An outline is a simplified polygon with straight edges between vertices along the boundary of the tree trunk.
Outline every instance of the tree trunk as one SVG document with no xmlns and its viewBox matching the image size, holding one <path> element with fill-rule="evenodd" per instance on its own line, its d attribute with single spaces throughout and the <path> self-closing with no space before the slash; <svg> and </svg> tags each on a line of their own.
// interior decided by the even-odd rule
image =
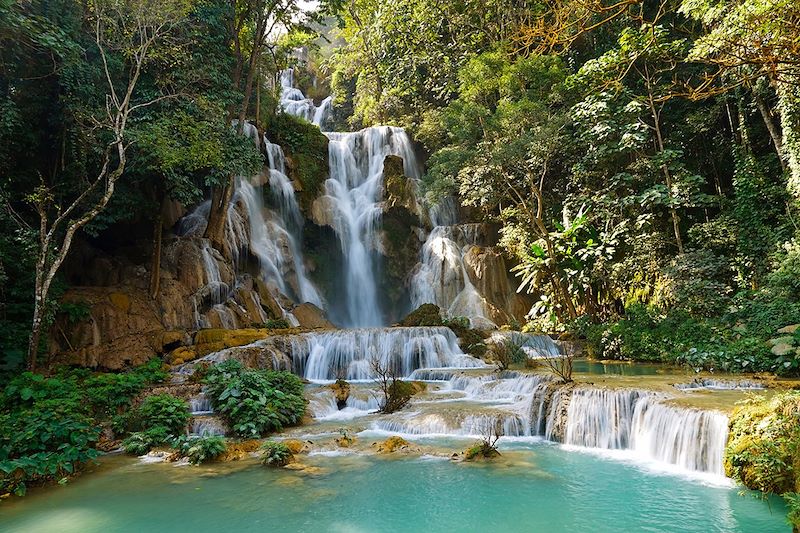
<svg viewBox="0 0 800 533">
<path fill-rule="evenodd" d="M 785 172 L 788 168 L 783 148 L 782 137 L 779 125 L 775 123 L 771 112 L 761 96 L 754 90 L 753 95 L 754 100 L 772 140 L 782 168 Z"/>
<path fill-rule="evenodd" d="M 215 249 L 225 253 L 225 244 L 224 240 L 227 215 L 227 209 L 233 194 L 233 184 L 234 176 L 229 176 L 227 185 L 220 187 L 214 187 L 212 191 L 211 205 L 209 211 L 209 216 L 206 230 L 204 236 L 210 240 Z"/>
<path fill-rule="evenodd" d="M 654 121 L 654 128 L 656 135 L 657 146 L 659 153 L 664 154 L 665 147 L 660 126 L 660 120 L 659 113 L 656 109 L 652 93 L 648 93 L 651 115 Z M 679 218 L 677 212 L 674 206 L 670 205 L 669 210 L 672 222 L 674 233 L 679 254 L 683 254 L 684 250 L 680 231 Z M 672 176 L 667 166 L 662 163 L 661 170 L 664 175 L 668 193 L 668 197 L 671 203 L 672 199 Z"/>
<path fill-rule="evenodd" d="M 800 79 L 794 79 L 776 82 L 776 90 L 778 97 L 778 109 L 780 113 L 783 137 L 782 144 L 787 160 L 790 173 L 788 189 L 796 199 L 800 199 L 800 87 Z"/>
</svg>

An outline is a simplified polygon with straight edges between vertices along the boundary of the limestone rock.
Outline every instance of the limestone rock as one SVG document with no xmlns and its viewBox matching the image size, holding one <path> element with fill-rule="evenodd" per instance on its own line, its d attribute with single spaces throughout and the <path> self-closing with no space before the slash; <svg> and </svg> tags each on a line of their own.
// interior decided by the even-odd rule
<svg viewBox="0 0 800 533">
<path fill-rule="evenodd" d="M 771 351 L 774 355 L 779 356 L 784 356 L 789 354 L 795 351 L 795 348 L 791 344 L 785 343 L 777 343 L 772 346 Z"/>
<path fill-rule="evenodd" d="M 790 335 L 794 335 L 797 330 L 800 329 L 800 324 L 795 324 L 791 325 L 788 325 L 777 330 L 777 333 L 781 334 Z"/>
<path fill-rule="evenodd" d="M 335 327 L 325 316 L 324 311 L 312 303 L 306 302 L 292 309 L 292 313 L 298 321 L 301 328 L 312 329 L 322 328 L 325 329 L 332 329 Z"/>
</svg>

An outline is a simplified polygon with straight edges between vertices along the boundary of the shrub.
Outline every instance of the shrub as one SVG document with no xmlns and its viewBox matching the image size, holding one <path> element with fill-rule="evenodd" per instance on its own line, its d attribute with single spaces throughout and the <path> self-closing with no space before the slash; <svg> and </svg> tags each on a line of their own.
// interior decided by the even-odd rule
<svg viewBox="0 0 800 533">
<path fill-rule="evenodd" d="M 291 327 L 287 320 L 283 318 L 277 319 L 268 319 L 264 324 L 265 329 L 287 329 Z"/>
<path fill-rule="evenodd" d="M 181 454 L 189 459 L 192 464 L 198 464 L 215 459 L 225 452 L 227 448 L 225 439 L 220 436 L 204 436 L 200 437 L 191 437 L 183 439 L 179 442 L 177 447 Z"/>
<path fill-rule="evenodd" d="M 500 370 L 507 370 L 511 364 L 523 364 L 527 359 L 527 355 L 520 344 L 511 339 L 502 339 L 501 341 L 493 344 L 490 350 L 491 357 L 497 364 Z"/>
<path fill-rule="evenodd" d="M 189 407 L 186 401 L 169 394 L 157 394 L 144 399 L 136 411 L 137 422 L 141 428 L 146 430 L 150 428 L 159 427 L 165 428 L 170 435 L 183 434 L 190 417 Z"/>
<path fill-rule="evenodd" d="M 285 466 L 294 460 L 294 456 L 288 446 L 281 442 L 271 441 L 267 441 L 261 446 L 262 454 L 261 461 L 265 466 L 280 467 Z"/>
<path fill-rule="evenodd" d="M 784 495 L 789 506 L 789 519 L 795 527 L 800 526 L 800 503 L 796 492 L 800 484 L 800 426 L 800 391 L 779 393 L 770 399 L 759 396 L 742 401 L 731 416 L 730 435 L 725 452 L 725 469 L 727 475 L 739 481 L 749 488 L 771 493 Z"/>
<path fill-rule="evenodd" d="M 92 448 L 99 436 L 99 429 L 90 418 L 68 405 L 61 407 L 49 403 L 35 405 L 10 414 L 0 414 L 0 494 L 10 492 L 20 496 L 25 494 L 28 483 L 62 478 L 75 472 L 81 465 L 97 457 L 99 453 Z"/>
<path fill-rule="evenodd" d="M 172 436 L 167 428 L 162 426 L 155 426 L 144 431 L 131 433 L 122 443 L 123 449 L 129 454 L 140 456 L 149 452 L 152 448 L 169 443 Z"/>
<path fill-rule="evenodd" d="M 300 422 L 305 412 L 306 402 L 302 394 L 303 390 L 302 382 L 290 372 L 246 369 L 241 363 L 235 360 L 229 360 L 210 368 L 205 379 L 208 389 L 208 393 L 215 410 L 227 418 L 234 433 L 244 437 L 258 437 L 270 432 Z"/>
</svg>

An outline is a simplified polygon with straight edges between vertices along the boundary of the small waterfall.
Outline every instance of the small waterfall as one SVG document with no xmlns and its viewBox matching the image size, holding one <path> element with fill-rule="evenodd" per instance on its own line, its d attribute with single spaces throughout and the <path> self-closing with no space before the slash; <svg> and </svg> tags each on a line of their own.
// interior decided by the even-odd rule
<svg viewBox="0 0 800 533">
<path fill-rule="evenodd" d="M 206 415 L 213 413 L 213 408 L 210 400 L 203 392 L 198 395 L 190 398 L 189 402 L 190 406 L 190 411 L 193 416 Z"/>
<path fill-rule="evenodd" d="M 223 436 L 226 434 L 226 430 L 225 426 L 219 418 L 215 416 L 197 416 L 192 418 L 190 426 L 190 435 L 195 436 Z"/>
<path fill-rule="evenodd" d="M 692 382 L 675 384 L 675 388 L 686 391 L 699 390 L 764 390 L 766 387 L 761 383 L 749 380 L 726 380 L 711 378 L 696 378 Z"/>
<path fill-rule="evenodd" d="M 308 98 L 298 89 L 294 87 L 294 69 L 289 68 L 281 71 L 280 76 L 281 91 L 280 102 L 281 107 L 286 113 L 303 118 L 308 121 L 316 125 L 322 129 L 330 120 L 332 112 L 332 97 L 330 96 L 324 99 L 319 106 L 315 105 L 312 99 Z"/>
<path fill-rule="evenodd" d="M 331 200 L 327 203 L 336 211 L 331 218 L 345 258 L 344 285 L 346 289 L 345 309 L 347 316 L 345 322 L 348 327 L 372 327 L 382 325 L 383 320 L 378 298 L 375 271 L 375 248 L 382 209 L 380 205 L 384 160 L 387 155 L 396 155 L 403 158 L 405 175 L 413 179 L 419 178 L 419 168 L 409 138 L 401 128 L 389 127 L 371 127 L 358 132 L 348 133 L 326 133 L 329 139 L 329 155 L 330 177 L 325 183 L 324 194 Z"/>
<path fill-rule="evenodd" d="M 578 388 L 573 391 L 568 405 L 566 429 L 563 442 L 566 444 L 593 448 L 614 449 L 625 449 L 629 447 L 636 403 L 641 398 L 647 394 L 637 390 L 614 390 Z"/>
<path fill-rule="evenodd" d="M 464 228 L 473 225 L 459 226 L 436 226 L 428 236 L 422 248 L 420 262 L 412 276 L 410 289 L 412 305 L 415 308 L 425 303 L 433 303 L 445 310 L 449 316 L 464 316 L 469 318 L 473 327 L 492 328 L 495 324 L 489 319 L 485 302 L 470 280 L 466 270 L 463 258 L 468 249 L 476 243 L 477 234 Z"/>
<path fill-rule="evenodd" d="M 372 380 L 375 376 L 370 363 L 376 359 L 383 365 L 395 369 L 400 377 L 409 377 L 416 369 L 449 367 L 468 368 L 485 367 L 484 363 L 461 352 L 455 336 L 448 327 L 416 327 L 410 328 L 359 329 L 308 333 L 291 336 L 291 352 L 293 371 L 307 379 L 320 381 L 333 380 L 343 376 L 346 380 Z"/>
<path fill-rule="evenodd" d="M 683 408 L 657 402 L 653 397 L 644 397 L 637 402 L 631 429 L 631 446 L 639 455 L 675 465 L 688 470 L 724 475 L 723 456 L 728 434 L 728 418 L 721 413 Z"/>
<path fill-rule="evenodd" d="M 675 465 L 683 469 L 720 475 L 724 475 L 722 459 L 728 431 L 728 419 L 724 414 L 711 411 L 704 411 L 670 405 L 653 392 L 627 389 L 615 390 L 584 388 L 575 388 L 570 395 L 555 393 L 550 401 L 551 407 L 547 423 L 546 438 L 555 440 L 559 414 L 563 409 L 563 402 L 568 402 L 563 441 L 567 445 L 614 450 L 632 450 L 637 457 Z"/>
</svg>

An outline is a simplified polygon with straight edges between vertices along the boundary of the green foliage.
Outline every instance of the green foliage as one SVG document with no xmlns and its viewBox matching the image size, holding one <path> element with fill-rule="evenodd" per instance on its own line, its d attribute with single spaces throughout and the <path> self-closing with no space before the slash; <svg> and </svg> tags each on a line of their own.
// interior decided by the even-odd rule
<svg viewBox="0 0 800 533">
<path fill-rule="evenodd" d="M 684 310 L 694 317 L 714 317 L 723 314 L 730 304 L 730 296 L 733 290 L 730 284 L 733 277 L 730 266 L 726 258 L 718 256 L 704 250 L 682 254 L 675 258 L 663 271 L 654 299 L 654 303 L 664 309 Z"/>
<path fill-rule="evenodd" d="M 796 391 L 780 393 L 769 399 L 757 396 L 741 402 L 734 412 L 731 421 L 729 441 L 725 453 L 725 464 L 726 474 L 741 482 L 747 487 L 770 493 L 787 494 L 790 504 L 790 518 L 796 519 L 796 496 L 792 494 L 797 492 L 800 480 L 797 476 L 800 463 L 800 426 L 797 422 L 800 415 L 800 394 Z"/>
<path fill-rule="evenodd" d="M 203 436 L 199 437 L 190 437 L 183 439 L 179 442 L 173 443 L 178 449 L 182 455 L 188 458 L 190 462 L 195 465 L 214 460 L 225 452 L 227 448 L 226 442 L 224 438 L 220 436 Z"/>
<path fill-rule="evenodd" d="M 513 364 L 522 364 L 526 362 L 527 356 L 521 345 L 512 338 L 506 338 L 491 345 L 489 352 L 491 359 L 496 362 L 500 370 L 507 370 Z"/>
<path fill-rule="evenodd" d="M 165 426 L 154 426 L 142 431 L 132 433 L 122 441 L 122 446 L 126 453 L 139 456 L 146 454 L 153 448 L 158 446 L 167 445 L 172 437 L 170 431 Z"/>
<path fill-rule="evenodd" d="M 286 329 L 290 327 L 290 325 L 287 320 L 283 318 L 277 319 L 268 319 L 264 324 L 265 329 Z"/>
<path fill-rule="evenodd" d="M 133 398 L 149 384 L 165 379 L 160 360 L 155 359 L 142 366 L 120 374 L 97 374 L 81 369 L 61 369 L 51 377 L 25 372 L 11 379 L 5 386 L 0 397 L 0 492 L 25 493 L 27 483 L 39 483 L 63 478 L 74 473 L 85 463 L 97 457 L 98 453 L 93 447 L 100 435 L 101 423 L 130 404 Z"/>
<path fill-rule="evenodd" d="M 169 394 L 157 394 L 145 398 L 136 410 L 135 419 L 139 426 L 144 429 L 159 427 L 166 429 L 167 433 L 171 435 L 178 435 L 184 433 L 190 417 L 189 407 L 186 401 Z"/>
<path fill-rule="evenodd" d="M 229 360 L 209 368 L 205 380 L 214 409 L 227 418 L 234 433 L 243 437 L 259 437 L 269 433 L 300 422 L 305 412 L 306 402 L 303 396 L 303 386 L 299 378 L 289 372 L 281 371 L 267 371 L 248 369 L 236 360 Z"/>
<path fill-rule="evenodd" d="M 262 453 L 261 460 L 263 465 L 274 467 L 281 467 L 285 466 L 294 460 L 294 456 L 288 446 L 285 443 L 268 440 L 261 447 Z"/>
<path fill-rule="evenodd" d="M 306 210 L 310 209 L 310 205 L 319 194 L 328 175 L 328 138 L 320 132 L 319 128 L 308 122 L 295 116 L 284 113 L 278 113 L 268 117 L 266 128 L 266 136 L 271 142 L 281 145 L 287 157 L 289 178 L 298 180 L 302 188 L 298 194 L 301 206 Z"/>
</svg>

